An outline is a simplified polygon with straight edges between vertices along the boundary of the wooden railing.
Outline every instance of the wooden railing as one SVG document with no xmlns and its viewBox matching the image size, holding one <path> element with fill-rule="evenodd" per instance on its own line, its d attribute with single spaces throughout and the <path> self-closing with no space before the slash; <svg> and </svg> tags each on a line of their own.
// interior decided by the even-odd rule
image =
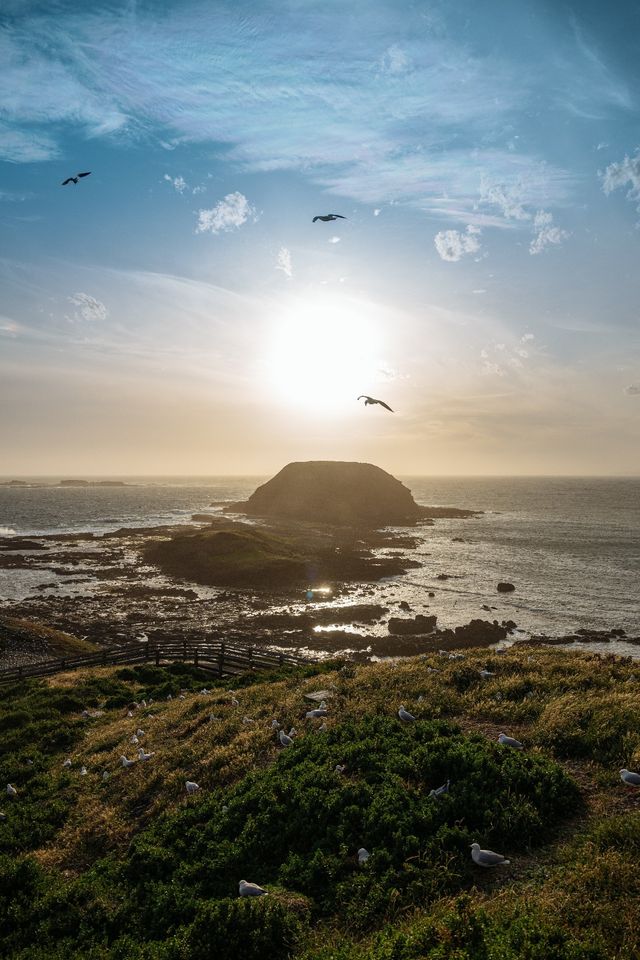
<svg viewBox="0 0 640 960">
<path fill-rule="evenodd" d="M 0 684 L 31 678 L 43 677 L 66 671 L 89 667 L 151 663 L 157 665 L 179 661 L 192 663 L 197 667 L 221 678 L 259 670 L 302 665 L 308 661 L 288 654 L 276 653 L 252 646 L 246 647 L 221 641 L 192 642 L 184 640 L 156 642 L 146 642 L 130 644 L 114 648 L 106 648 L 91 654 L 59 658 L 0 670 Z"/>
</svg>

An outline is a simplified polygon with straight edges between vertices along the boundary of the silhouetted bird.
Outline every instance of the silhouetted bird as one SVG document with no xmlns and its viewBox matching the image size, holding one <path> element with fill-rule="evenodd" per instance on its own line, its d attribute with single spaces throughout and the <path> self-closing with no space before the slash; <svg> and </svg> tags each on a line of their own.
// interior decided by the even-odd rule
<svg viewBox="0 0 640 960">
<path fill-rule="evenodd" d="M 74 176 L 70 177 L 63 181 L 61 185 L 66 185 L 72 182 L 75 184 L 78 184 L 80 178 L 83 178 L 90 175 L 92 171 L 85 172 L 79 173 Z"/>
<path fill-rule="evenodd" d="M 339 218 L 342 219 L 348 219 L 342 215 L 334 214 L 329 214 L 327 215 L 318 215 L 313 218 L 312 222 L 316 222 L 318 220 L 325 222 L 329 222 Z"/>
<path fill-rule="evenodd" d="M 390 406 L 381 400 L 373 398 L 369 396 L 365 395 L 360 395 L 357 399 L 365 399 L 365 406 L 372 404 L 379 404 L 390 412 L 394 412 Z"/>
</svg>

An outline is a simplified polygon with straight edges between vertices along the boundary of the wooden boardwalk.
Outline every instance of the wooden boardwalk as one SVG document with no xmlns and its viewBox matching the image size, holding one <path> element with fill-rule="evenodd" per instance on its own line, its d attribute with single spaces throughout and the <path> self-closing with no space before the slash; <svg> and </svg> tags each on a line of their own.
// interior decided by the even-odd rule
<svg viewBox="0 0 640 960">
<path fill-rule="evenodd" d="M 189 663 L 220 678 L 261 670 L 303 665 L 311 661 L 286 654 L 269 652 L 260 648 L 249 647 L 218 641 L 191 642 L 184 641 L 139 642 L 112 648 L 106 648 L 87 655 L 64 657 L 0 670 L 0 684 L 19 681 L 23 679 L 44 677 L 67 671 L 89 667 L 144 664 L 165 665 L 172 662 L 182 662 Z"/>
</svg>

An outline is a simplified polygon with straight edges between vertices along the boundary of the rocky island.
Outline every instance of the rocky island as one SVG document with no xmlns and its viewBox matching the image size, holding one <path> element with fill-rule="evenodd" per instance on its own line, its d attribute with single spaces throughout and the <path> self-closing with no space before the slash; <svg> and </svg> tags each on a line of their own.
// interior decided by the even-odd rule
<svg viewBox="0 0 640 960">
<path fill-rule="evenodd" d="M 340 525 L 378 527 L 388 525 L 405 525 L 438 517 L 470 517 L 476 515 L 473 511 L 444 507 L 422 507 L 416 503 L 409 489 L 401 482 L 379 467 L 368 463 L 333 461 L 291 462 L 268 482 L 258 487 L 246 502 L 229 505 L 226 510 L 258 517 L 273 517 Z"/>
</svg>

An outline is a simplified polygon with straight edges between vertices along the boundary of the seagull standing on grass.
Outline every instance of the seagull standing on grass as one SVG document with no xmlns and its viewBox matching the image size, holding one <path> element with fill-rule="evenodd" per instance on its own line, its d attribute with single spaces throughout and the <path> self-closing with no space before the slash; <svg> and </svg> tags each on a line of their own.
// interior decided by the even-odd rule
<svg viewBox="0 0 640 960">
<path fill-rule="evenodd" d="M 630 786 L 640 786 L 640 774 L 636 772 L 628 770 L 624 768 L 620 770 L 620 776 L 622 781 L 626 784 Z"/>
<path fill-rule="evenodd" d="M 410 713 L 405 709 L 404 705 L 401 705 L 398 711 L 398 716 L 402 721 L 407 722 L 413 722 L 416 718 Z"/>
<path fill-rule="evenodd" d="M 66 769 L 70 768 L 72 765 L 72 759 L 68 758 L 63 762 L 62 767 Z"/>
<path fill-rule="evenodd" d="M 138 751 L 138 755 L 140 760 L 145 761 L 151 758 L 156 753 L 154 752 L 145 753 L 144 748 L 140 747 Z"/>
<path fill-rule="evenodd" d="M 200 786 L 195 782 L 187 780 L 185 783 L 187 794 L 191 795 L 194 794 L 200 790 Z"/>
<path fill-rule="evenodd" d="M 136 763 L 136 760 L 129 760 L 126 756 L 122 755 L 120 759 L 121 760 L 121 764 L 123 768 L 128 768 L 132 766 Z"/>
<path fill-rule="evenodd" d="M 364 847 L 360 847 L 357 853 L 359 865 L 363 866 L 367 861 L 370 857 L 370 853 Z"/>
<path fill-rule="evenodd" d="M 431 790 L 428 796 L 437 800 L 449 792 L 450 780 L 447 780 L 446 783 L 439 787 Z"/>
<path fill-rule="evenodd" d="M 474 863 L 484 868 L 494 867 L 500 865 L 506 865 L 511 862 L 500 854 L 494 852 L 489 850 L 481 849 L 478 843 L 474 842 L 471 846 L 471 853 Z"/>
<path fill-rule="evenodd" d="M 280 743 L 283 747 L 288 747 L 293 743 L 293 739 L 285 734 L 283 730 L 280 730 L 278 735 Z"/>
<path fill-rule="evenodd" d="M 255 897 L 265 895 L 269 892 L 255 883 L 248 882 L 242 879 L 239 883 L 239 897 Z"/>
<path fill-rule="evenodd" d="M 17 789 L 9 783 L 6 787 L 6 792 L 7 796 L 13 798 L 17 797 L 18 793 Z"/>
<path fill-rule="evenodd" d="M 322 708 L 317 708 L 306 712 L 306 718 L 319 718 L 326 717 L 328 714 L 327 710 Z"/>
<path fill-rule="evenodd" d="M 516 739 L 506 735 L 501 732 L 498 738 L 498 742 L 503 745 L 508 746 L 514 749 L 523 750 L 524 748 L 522 743 Z"/>
</svg>

